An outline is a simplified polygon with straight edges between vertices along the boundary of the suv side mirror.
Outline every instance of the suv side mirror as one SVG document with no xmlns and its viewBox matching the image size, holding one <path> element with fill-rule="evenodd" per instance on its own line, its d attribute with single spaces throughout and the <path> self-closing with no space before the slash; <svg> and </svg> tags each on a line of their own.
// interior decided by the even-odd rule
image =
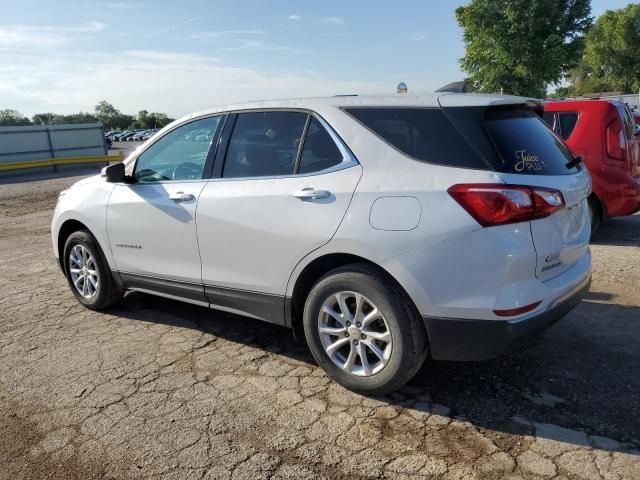
<svg viewBox="0 0 640 480">
<path fill-rule="evenodd" d="M 125 167 L 123 163 L 118 163 L 103 168 L 101 175 L 108 183 L 120 183 L 125 182 Z"/>
<path fill-rule="evenodd" d="M 640 124 L 635 124 L 635 136 L 640 136 Z"/>
</svg>

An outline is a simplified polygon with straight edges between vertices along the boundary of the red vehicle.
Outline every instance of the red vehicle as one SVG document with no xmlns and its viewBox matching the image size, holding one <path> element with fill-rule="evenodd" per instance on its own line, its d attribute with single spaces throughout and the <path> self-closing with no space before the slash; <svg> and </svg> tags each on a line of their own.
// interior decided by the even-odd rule
<svg viewBox="0 0 640 480">
<path fill-rule="evenodd" d="M 589 199 L 589 205 L 592 218 L 592 233 L 596 230 L 603 220 L 610 217 L 630 215 L 640 211 L 640 141 L 637 135 L 638 131 L 632 113 L 626 105 L 620 102 L 604 100 L 564 100 L 545 103 L 544 120 L 566 143 L 576 156 L 581 156 L 592 177 L 593 192 Z"/>
</svg>

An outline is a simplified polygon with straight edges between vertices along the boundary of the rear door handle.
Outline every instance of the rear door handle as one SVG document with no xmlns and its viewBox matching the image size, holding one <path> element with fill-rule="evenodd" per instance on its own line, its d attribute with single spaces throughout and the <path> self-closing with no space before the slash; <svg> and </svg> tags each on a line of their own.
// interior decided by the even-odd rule
<svg viewBox="0 0 640 480">
<path fill-rule="evenodd" d="M 295 197 L 302 200 L 313 200 L 329 198 L 331 194 L 329 191 L 323 190 L 317 190 L 311 187 L 303 188 L 303 189 L 292 194 Z"/>
<path fill-rule="evenodd" d="M 170 194 L 169 197 L 172 200 L 176 202 L 187 202 L 192 200 L 196 197 L 193 194 L 180 191 L 181 192 L 175 192 Z"/>
</svg>

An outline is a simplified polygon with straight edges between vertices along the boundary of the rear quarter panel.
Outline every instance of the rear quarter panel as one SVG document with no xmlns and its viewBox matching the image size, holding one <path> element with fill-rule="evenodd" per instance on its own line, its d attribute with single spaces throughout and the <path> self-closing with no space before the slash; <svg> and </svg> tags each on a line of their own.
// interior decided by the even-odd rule
<svg viewBox="0 0 640 480">
<path fill-rule="evenodd" d="M 444 281 L 455 281 L 455 278 L 442 278 L 435 269 L 428 273 L 416 274 L 415 268 L 409 268 L 405 260 L 399 260 L 400 256 L 445 243 L 452 238 L 462 237 L 483 228 L 447 193 L 448 188 L 457 183 L 504 183 L 498 174 L 488 171 L 447 167 L 411 159 L 388 144 L 341 110 L 335 108 L 317 112 L 325 118 L 349 147 L 363 167 L 363 173 L 346 216 L 330 242 L 302 259 L 294 269 L 287 287 L 287 296 L 292 294 L 296 279 L 305 266 L 318 257 L 331 253 L 347 253 L 360 256 L 385 268 L 403 285 L 422 313 L 432 311 L 432 303 L 424 287 L 424 274 Z M 370 219 L 372 207 L 377 200 L 388 197 L 405 197 L 415 199 L 420 203 L 420 217 L 416 227 L 409 230 L 384 230 L 372 227 Z M 535 256 L 529 234 L 525 238 L 527 248 L 534 255 L 529 260 L 529 274 L 533 275 L 535 268 Z M 465 271 L 456 269 L 456 277 L 464 275 Z M 427 268 L 425 264 L 421 264 L 418 269 Z"/>
</svg>

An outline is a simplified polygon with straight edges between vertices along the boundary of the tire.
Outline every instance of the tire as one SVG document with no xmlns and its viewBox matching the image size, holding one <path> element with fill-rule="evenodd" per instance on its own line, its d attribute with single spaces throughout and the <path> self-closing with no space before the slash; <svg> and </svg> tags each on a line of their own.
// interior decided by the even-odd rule
<svg viewBox="0 0 640 480">
<path fill-rule="evenodd" d="M 426 331 L 417 310 L 396 283 L 367 264 L 351 264 L 328 272 L 312 288 L 305 302 L 303 321 L 305 336 L 312 354 L 320 366 L 336 381 L 350 390 L 366 395 L 382 395 L 398 389 L 412 378 L 422 365 L 428 353 L 428 344 Z M 336 317 L 345 307 L 350 314 L 338 316 L 343 322 L 339 322 Z M 363 315 L 354 315 L 359 301 Z M 334 303 L 332 315 L 327 313 L 327 305 Z M 344 328 L 349 318 L 354 321 L 348 328 Z M 330 346 L 339 343 L 343 346 L 334 350 Z M 332 349 L 331 356 L 327 352 L 326 348 Z M 373 344 L 378 347 L 375 356 Z M 361 361 L 363 351 L 366 362 Z M 343 300 L 341 304 L 336 294 Z"/>
<path fill-rule="evenodd" d="M 592 238 L 601 225 L 603 218 L 602 212 L 602 208 L 597 198 L 592 195 L 588 199 L 588 207 L 591 220 L 591 238 Z"/>
<path fill-rule="evenodd" d="M 123 292 L 116 282 L 97 240 L 87 231 L 82 230 L 72 233 L 66 240 L 63 253 L 63 260 L 64 272 L 72 292 L 78 301 L 87 308 L 91 310 L 101 310 L 110 307 L 122 298 Z M 85 277 L 80 280 L 78 276 Z M 86 265 L 86 270 L 82 267 Z M 94 272 L 93 276 L 89 272 Z M 82 254 L 86 251 L 87 255 Z"/>
</svg>

